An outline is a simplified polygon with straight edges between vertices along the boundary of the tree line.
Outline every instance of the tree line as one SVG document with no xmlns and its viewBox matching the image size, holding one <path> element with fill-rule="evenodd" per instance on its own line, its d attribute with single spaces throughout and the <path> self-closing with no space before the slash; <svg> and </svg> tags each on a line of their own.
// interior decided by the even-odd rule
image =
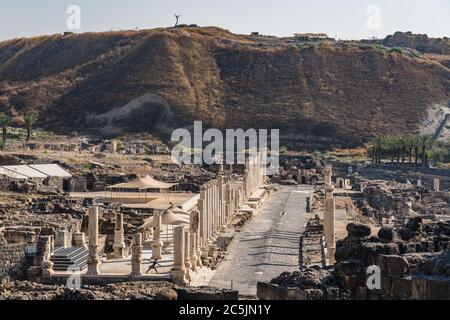
<svg viewBox="0 0 450 320">
<path fill-rule="evenodd" d="M 1 147 L 3 150 L 6 146 L 8 135 L 8 127 L 12 124 L 13 120 L 12 116 L 1 111 L 0 116 L 0 126 L 2 129 L 2 140 Z M 23 115 L 20 118 L 22 121 L 26 129 L 27 133 L 26 138 L 26 143 L 27 141 L 28 143 L 31 138 L 31 133 L 32 127 L 35 123 L 37 120 L 37 116 L 32 113 L 28 113 Z"/>
<path fill-rule="evenodd" d="M 371 156 L 372 164 L 380 165 L 382 163 L 382 159 L 390 158 L 391 163 L 406 164 L 426 167 L 431 159 L 437 161 L 441 161 L 450 155 L 449 146 L 443 145 L 439 145 L 434 139 L 432 135 L 422 134 L 410 134 L 406 135 L 379 135 L 373 138 L 369 145 L 369 155 Z"/>
</svg>

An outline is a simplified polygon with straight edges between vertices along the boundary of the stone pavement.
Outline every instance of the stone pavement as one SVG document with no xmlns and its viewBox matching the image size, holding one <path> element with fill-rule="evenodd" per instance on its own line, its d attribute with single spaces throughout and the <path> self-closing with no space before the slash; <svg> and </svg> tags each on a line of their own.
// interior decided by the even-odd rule
<svg viewBox="0 0 450 320">
<path fill-rule="evenodd" d="M 300 237 L 305 227 L 309 215 L 306 211 L 306 198 L 312 190 L 310 187 L 280 186 L 280 190 L 274 193 L 268 198 L 260 209 L 259 214 L 248 223 L 242 232 L 236 234 L 228 249 L 228 254 L 218 268 L 209 284 L 210 286 L 230 289 L 232 285 L 234 290 L 239 290 L 240 295 L 256 296 L 256 286 L 258 281 L 269 281 L 283 272 L 298 270 L 298 258 Z"/>
</svg>

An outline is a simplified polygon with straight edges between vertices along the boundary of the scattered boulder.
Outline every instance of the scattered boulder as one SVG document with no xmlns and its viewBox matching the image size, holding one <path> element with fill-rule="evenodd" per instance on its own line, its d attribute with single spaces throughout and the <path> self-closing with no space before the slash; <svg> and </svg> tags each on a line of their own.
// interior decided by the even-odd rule
<svg viewBox="0 0 450 320">
<path fill-rule="evenodd" d="M 409 228 L 400 228 L 399 230 L 398 228 L 398 233 L 400 236 L 401 240 L 405 241 L 409 241 L 414 239 L 418 237 L 419 235 L 419 233 Z"/>
<path fill-rule="evenodd" d="M 445 250 L 441 254 L 432 257 L 428 259 L 424 259 L 419 265 L 415 271 L 418 273 L 422 273 L 428 275 L 444 276 L 449 277 L 450 275 L 450 250 Z"/>
<path fill-rule="evenodd" d="M 368 226 L 361 224 L 351 223 L 347 225 L 346 229 L 348 233 L 348 236 L 361 237 L 367 237 L 371 235 L 371 228 Z"/>
<path fill-rule="evenodd" d="M 421 233 L 423 230 L 423 220 L 421 217 L 417 217 L 408 221 L 407 225 L 406 223 L 406 228 L 408 228 L 416 232 L 417 232 Z"/>
<path fill-rule="evenodd" d="M 154 299 L 155 300 L 176 300 L 178 299 L 178 295 L 176 291 L 172 288 L 166 288 L 156 293 Z"/>
<path fill-rule="evenodd" d="M 394 242 L 398 241 L 398 233 L 391 227 L 383 227 L 379 230 L 378 235 L 381 241 L 382 240 L 389 242 Z"/>
<path fill-rule="evenodd" d="M 285 272 L 276 278 L 272 279 L 271 284 L 275 284 L 284 287 L 295 287 L 303 289 L 313 289 L 320 288 L 324 284 L 328 283 L 330 275 L 329 271 L 314 267 L 306 269 L 302 272 L 292 272 L 294 273 Z"/>
</svg>

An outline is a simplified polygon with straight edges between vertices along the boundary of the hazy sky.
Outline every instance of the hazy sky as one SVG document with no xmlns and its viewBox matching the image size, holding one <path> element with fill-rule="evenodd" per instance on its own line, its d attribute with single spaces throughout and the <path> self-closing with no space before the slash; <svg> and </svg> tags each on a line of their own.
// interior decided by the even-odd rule
<svg viewBox="0 0 450 320">
<path fill-rule="evenodd" d="M 218 26 L 234 32 L 247 34 L 253 31 L 271 35 L 286 36 L 302 32 L 327 32 L 330 36 L 342 39 L 357 39 L 375 36 L 383 37 L 396 31 L 411 31 L 415 33 L 424 33 L 435 37 L 450 36 L 450 0 L 289 0 L 107 0 L 0 0 L 0 40 L 28 36 L 57 33 L 67 31 L 67 20 L 69 16 L 66 12 L 68 5 L 78 5 L 81 10 L 81 28 L 75 32 L 100 31 L 115 29 L 124 29 L 164 27 L 173 26 L 175 22 L 174 13 L 181 13 L 180 23 L 193 23 L 203 26 Z"/>
</svg>

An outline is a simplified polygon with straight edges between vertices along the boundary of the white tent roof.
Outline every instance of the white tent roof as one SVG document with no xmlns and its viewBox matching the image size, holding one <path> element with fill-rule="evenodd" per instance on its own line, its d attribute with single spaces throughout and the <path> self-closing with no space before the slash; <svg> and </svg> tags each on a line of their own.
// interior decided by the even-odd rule
<svg viewBox="0 0 450 320">
<path fill-rule="evenodd" d="M 169 208 L 162 213 L 161 220 L 161 225 L 190 225 L 190 214 L 186 212 L 180 208 L 172 204 Z M 144 224 L 139 227 L 139 229 L 145 229 L 149 227 L 154 227 L 153 216 L 145 220 Z"/>
<path fill-rule="evenodd" d="M 27 177 L 28 178 L 45 178 L 48 176 L 26 165 L 19 165 L 17 166 L 5 166 L 1 167 L 3 168 L 12 175 L 17 174 L 19 174 Z"/>
<path fill-rule="evenodd" d="M 28 165 L 6 166 L 0 166 L 0 174 L 12 178 L 16 179 L 20 179 L 39 178 L 44 179 L 48 177 L 55 177 L 70 178 L 72 175 L 68 172 L 56 164 L 45 164 L 41 165 Z"/>
<path fill-rule="evenodd" d="M 39 164 L 37 165 L 30 165 L 30 167 L 43 173 L 47 175 L 47 176 L 54 177 L 69 178 L 73 176 L 67 171 L 63 169 L 63 168 L 56 164 Z"/>
<path fill-rule="evenodd" d="M 0 167 L 0 175 L 6 176 L 10 178 L 18 179 L 22 180 L 26 180 L 30 177 L 25 176 L 20 174 L 6 169 L 2 167 Z"/>
<path fill-rule="evenodd" d="M 130 182 L 117 184 L 112 186 L 107 187 L 107 189 L 168 189 L 175 185 L 176 184 L 171 184 L 158 181 L 147 175 L 147 176 L 140 178 L 138 178 Z"/>
</svg>

